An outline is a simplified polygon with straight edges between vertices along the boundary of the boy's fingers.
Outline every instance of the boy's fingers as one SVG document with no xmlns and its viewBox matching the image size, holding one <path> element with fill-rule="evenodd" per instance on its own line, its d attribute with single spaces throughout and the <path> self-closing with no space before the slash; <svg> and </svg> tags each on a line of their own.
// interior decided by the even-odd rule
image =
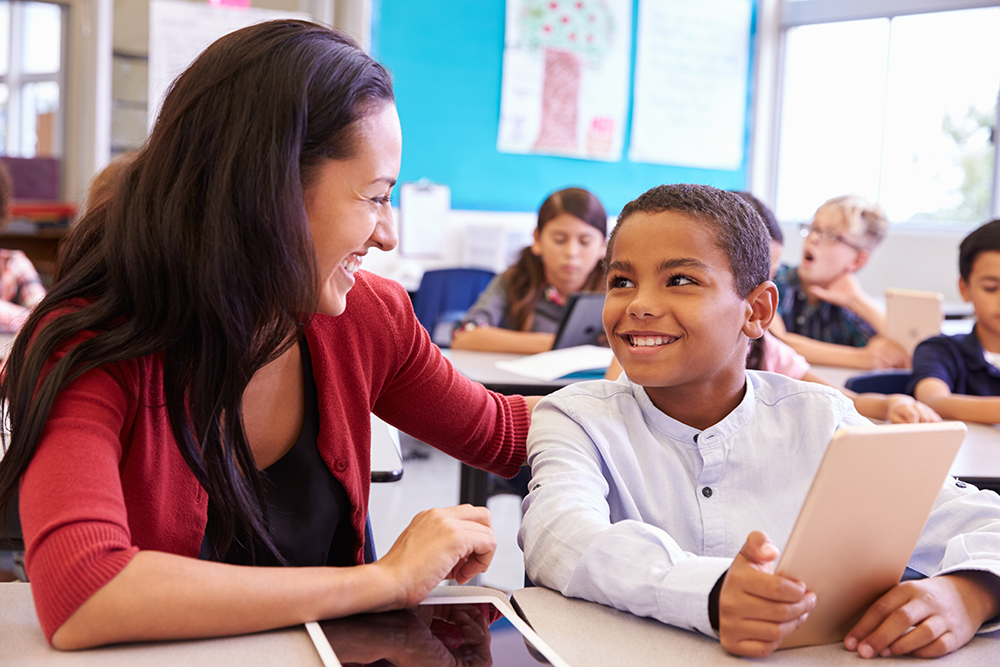
<svg viewBox="0 0 1000 667">
<path fill-rule="evenodd" d="M 815 606 L 816 598 L 815 593 L 810 593 L 794 601 L 782 602 L 748 596 L 743 606 L 742 615 L 743 619 L 749 621 L 757 621 L 771 623 L 785 623 L 794 621 L 812 610 Z"/>
<path fill-rule="evenodd" d="M 766 563 L 774 561 L 778 556 L 780 552 L 764 533 L 760 531 L 754 531 L 748 537 L 741 549 L 739 555 L 753 563 Z"/>
</svg>

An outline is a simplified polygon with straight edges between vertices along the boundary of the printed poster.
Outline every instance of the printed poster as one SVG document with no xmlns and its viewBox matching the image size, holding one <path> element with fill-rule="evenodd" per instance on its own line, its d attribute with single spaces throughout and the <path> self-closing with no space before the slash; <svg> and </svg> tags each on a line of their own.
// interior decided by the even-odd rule
<svg viewBox="0 0 1000 667">
<path fill-rule="evenodd" d="M 150 4 L 148 104 L 148 128 L 152 128 L 163 100 L 173 80 L 189 66 L 202 51 L 214 41 L 228 33 L 257 23 L 280 18 L 292 18 L 311 20 L 308 14 L 286 11 L 278 11 L 240 6 L 238 0 L 219 0 L 218 4 L 204 4 L 179 0 L 152 0 Z"/>
<path fill-rule="evenodd" d="M 749 43 L 752 0 L 640 0 L 637 39 L 633 116 L 629 156 L 630 161 L 729 170 L 739 169 L 743 162 L 749 68 Z"/>
<path fill-rule="evenodd" d="M 622 157 L 629 85 L 631 40 L 632 0 L 507 0 L 500 115 L 497 149 L 502 153 L 539 154 L 618 162 Z"/>
</svg>

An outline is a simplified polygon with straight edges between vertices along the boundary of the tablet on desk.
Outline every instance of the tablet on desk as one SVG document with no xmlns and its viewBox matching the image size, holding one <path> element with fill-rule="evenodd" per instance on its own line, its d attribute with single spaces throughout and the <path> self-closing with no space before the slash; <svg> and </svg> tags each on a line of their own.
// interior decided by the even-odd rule
<svg viewBox="0 0 1000 667">
<path fill-rule="evenodd" d="M 417 607 L 395 611 L 361 615 L 305 624 L 325 667 L 336 667 L 354 663 L 417 667 L 434 667 L 456 664 L 479 664 L 497 667 L 529 667 L 546 664 L 558 667 L 569 667 L 532 629 L 526 622 L 489 595 L 462 597 L 429 597 Z M 489 618 L 499 618 L 490 625 Z"/>
<path fill-rule="evenodd" d="M 871 604 L 899 582 L 967 431 L 962 421 L 844 428 L 837 430 L 824 456 L 774 572 L 805 583 L 817 596 L 817 601 L 805 624 L 786 638 L 780 648 L 828 643 L 842 640 Z"/>
<path fill-rule="evenodd" d="M 603 327 L 602 314 L 605 297 L 604 292 L 579 292 L 571 295 L 568 301 L 566 311 L 560 323 L 552 349 L 555 350 L 583 345 L 607 345 L 602 342 L 604 331 Z"/>
<path fill-rule="evenodd" d="M 943 295 L 936 292 L 896 289 L 887 289 L 885 293 L 886 303 L 886 330 L 887 336 L 900 344 L 912 356 L 915 346 L 925 339 L 940 334 L 943 319 L 942 308 Z"/>
</svg>

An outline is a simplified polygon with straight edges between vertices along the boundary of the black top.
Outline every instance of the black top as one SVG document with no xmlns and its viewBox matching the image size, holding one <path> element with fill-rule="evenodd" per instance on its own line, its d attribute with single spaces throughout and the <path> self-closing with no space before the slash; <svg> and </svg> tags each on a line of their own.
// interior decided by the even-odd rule
<svg viewBox="0 0 1000 667">
<path fill-rule="evenodd" d="M 306 342 L 302 337 L 299 344 L 305 381 L 305 412 L 302 430 L 295 444 L 285 455 L 262 472 L 267 517 L 273 541 L 289 566 L 354 566 L 355 538 L 350 516 L 352 508 L 343 485 L 335 478 L 321 457 L 317 446 L 320 418 L 316 386 L 311 367 L 311 360 Z M 199 558 L 237 564 L 277 565 L 278 561 L 262 546 L 256 549 L 257 556 L 254 562 L 245 545 L 235 539 L 224 557 L 215 557 L 211 537 L 217 530 L 218 517 L 210 500 L 207 524 Z M 367 538 L 365 548 L 365 562 L 371 562 L 374 558 L 371 540 Z"/>
</svg>

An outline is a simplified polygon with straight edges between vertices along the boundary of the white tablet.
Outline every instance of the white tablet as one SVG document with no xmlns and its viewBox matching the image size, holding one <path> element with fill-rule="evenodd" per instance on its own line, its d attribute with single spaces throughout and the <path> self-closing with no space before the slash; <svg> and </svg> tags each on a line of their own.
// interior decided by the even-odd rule
<svg viewBox="0 0 1000 667">
<path fill-rule="evenodd" d="M 872 603 L 899 582 L 967 431 L 964 422 L 932 423 L 839 428 L 828 447 L 774 572 L 805 583 L 817 596 L 817 603 L 805 624 L 786 638 L 781 648 L 841 641 Z"/>
<path fill-rule="evenodd" d="M 362 615 L 306 624 L 306 628 L 325 666 L 340 667 L 344 664 L 369 664 L 429 667 L 460 664 L 493 665 L 497 667 L 531 667 L 547 664 L 557 667 L 569 667 L 532 629 L 529 625 L 495 597 L 484 595 L 464 597 L 429 597 L 417 607 L 395 611 Z"/>
<path fill-rule="evenodd" d="M 943 294 L 933 292 L 899 289 L 887 289 L 885 293 L 886 303 L 886 335 L 900 344 L 912 356 L 915 346 L 925 339 L 940 334 L 943 319 L 942 308 Z"/>
</svg>

